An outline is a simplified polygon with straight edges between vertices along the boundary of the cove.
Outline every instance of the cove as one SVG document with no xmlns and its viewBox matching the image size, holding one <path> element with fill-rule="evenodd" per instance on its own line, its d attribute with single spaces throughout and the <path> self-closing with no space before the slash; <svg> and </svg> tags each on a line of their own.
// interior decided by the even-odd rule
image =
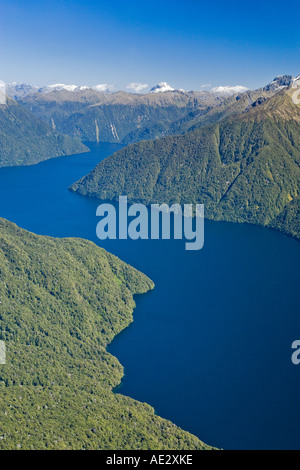
<svg viewBox="0 0 300 470">
<path fill-rule="evenodd" d="M 145 295 L 136 297 L 137 308 L 134 313 L 134 323 L 115 338 L 108 350 L 125 366 L 125 375 L 119 392 L 154 406 L 157 413 L 196 435 L 208 444 L 227 449 L 300 449 L 300 409 L 298 401 L 300 386 L 300 367 L 292 363 L 292 343 L 300 338 L 299 291 L 300 243 L 278 232 L 255 226 L 205 221 L 205 247 L 199 252 L 185 251 L 182 240 L 98 240 L 96 234 L 96 210 L 100 201 L 84 198 L 68 191 L 69 186 L 92 169 L 99 161 L 121 147 L 113 144 L 89 144 L 91 153 L 53 159 L 35 166 L 0 169 L 0 215 L 35 233 L 60 237 L 81 237 L 91 240 L 147 274 L 156 284 L 155 290 Z"/>
</svg>

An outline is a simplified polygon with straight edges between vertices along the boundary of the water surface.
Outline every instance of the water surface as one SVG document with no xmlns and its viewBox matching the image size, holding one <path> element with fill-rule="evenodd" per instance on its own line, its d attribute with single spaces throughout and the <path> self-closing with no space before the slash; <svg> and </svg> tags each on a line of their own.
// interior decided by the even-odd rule
<svg viewBox="0 0 300 470">
<path fill-rule="evenodd" d="M 30 167 L 0 169 L 0 215 L 29 230 L 43 235 L 81 237 L 92 240 L 144 272 L 156 283 L 155 291 L 136 298 L 137 304 L 132 325 L 116 337 L 109 349 L 125 367 L 125 375 L 120 392 L 153 405 L 157 413 L 196 435 L 209 444 L 227 449 L 300 449 L 299 425 L 300 421 L 299 395 L 300 385 L 300 366 L 293 366 L 291 360 L 291 343 L 300 338 L 299 281 L 300 244 L 280 233 L 259 227 L 226 223 L 206 222 L 204 249 L 199 252 L 186 252 L 182 241 L 99 241 L 96 237 L 96 208 L 99 202 L 70 193 L 67 189 L 72 183 L 90 171 L 97 163 L 120 147 L 113 144 L 89 144 L 92 151 L 86 154 L 55 159 Z"/>
</svg>

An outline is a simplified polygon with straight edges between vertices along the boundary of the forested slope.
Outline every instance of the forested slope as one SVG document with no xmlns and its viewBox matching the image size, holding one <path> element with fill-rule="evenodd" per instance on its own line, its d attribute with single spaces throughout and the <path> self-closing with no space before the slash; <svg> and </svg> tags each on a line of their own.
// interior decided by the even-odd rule
<svg viewBox="0 0 300 470">
<path fill-rule="evenodd" d="M 111 390 L 119 384 L 124 370 L 117 359 L 107 353 L 106 347 L 119 332 L 130 324 L 135 303 L 132 296 L 153 289 L 153 283 L 144 275 L 92 243 L 79 239 L 58 239 L 33 235 L 10 223 L 0 218 L 0 339 L 5 341 L 7 353 L 6 364 L 0 366 L 0 449 L 209 449 L 195 437 L 156 415 L 152 407 L 115 393 Z"/>
<path fill-rule="evenodd" d="M 291 90 L 286 90 L 250 110 L 235 117 L 227 118 L 216 124 L 199 129 L 181 136 L 168 137 L 149 142 L 142 142 L 126 147 L 102 162 L 88 175 L 73 185 L 70 189 L 81 194 L 102 199 L 117 200 L 120 195 L 127 195 L 131 201 L 140 201 L 146 203 L 204 203 L 206 216 L 213 219 L 268 225 L 281 230 L 284 226 L 280 215 L 285 213 L 291 202 L 297 199 L 300 189 L 300 108 L 291 100 Z M 291 213 L 289 210 L 285 220 L 284 232 L 299 238 L 300 234 L 297 224 L 291 222 Z"/>
<path fill-rule="evenodd" d="M 34 116 L 22 106 L 10 98 L 7 98 L 7 104 L 0 104 L 0 167 L 22 165 L 31 165 L 50 158 L 79 153 L 88 151 L 88 148 L 81 142 L 68 136 L 60 134 L 54 130 L 43 121 Z"/>
</svg>

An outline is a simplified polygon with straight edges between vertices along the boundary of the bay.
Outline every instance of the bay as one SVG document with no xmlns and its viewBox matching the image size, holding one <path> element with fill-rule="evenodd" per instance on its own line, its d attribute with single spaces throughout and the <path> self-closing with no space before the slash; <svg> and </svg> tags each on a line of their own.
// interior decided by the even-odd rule
<svg viewBox="0 0 300 470">
<path fill-rule="evenodd" d="M 96 236 L 96 211 L 99 201 L 82 197 L 67 190 L 69 186 L 92 169 L 101 160 L 122 147 L 114 144 L 89 144 L 91 153 L 53 159 L 35 166 L 0 169 L 0 215 L 35 233 L 59 237 L 81 237 L 91 240 L 147 274 L 157 284 L 153 292 L 136 297 L 137 307 L 134 313 L 134 323 L 115 338 L 108 350 L 125 366 L 125 376 L 118 392 L 148 403 L 154 407 L 157 413 L 196 435 L 208 444 L 227 449 L 300 449 L 300 409 L 298 401 L 300 386 L 300 367 L 291 364 L 292 342 L 300 338 L 299 291 L 300 243 L 280 233 L 262 227 L 205 221 L 205 247 L 199 252 L 185 252 L 184 241 L 150 240 L 115 240 L 100 242 Z"/>
</svg>

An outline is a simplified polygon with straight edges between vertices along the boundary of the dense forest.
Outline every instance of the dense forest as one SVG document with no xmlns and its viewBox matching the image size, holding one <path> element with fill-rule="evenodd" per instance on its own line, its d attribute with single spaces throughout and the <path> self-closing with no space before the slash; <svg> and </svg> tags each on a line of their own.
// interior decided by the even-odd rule
<svg viewBox="0 0 300 470">
<path fill-rule="evenodd" d="M 291 101 L 290 90 L 284 91 L 245 112 L 222 120 L 216 124 L 207 126 L 179 136 L 167 137 L 149 142 L 141 142 L 126 147 L 100 163 L 91 173 L 72 186 L 71 190 L 84 195 L 109 200 L 117 200 L 120 195 L 127 195 L 130 201 L 149 203 L 204 203 L 206 217 L 216 220 L 223 220 L 235 222 L 246 222 L 273 227 L 295 237 L 300 238 L 299 223 L 293 218 L 298 207 L 298 199 L 300 184 L 300 108 Z"/>
<path fill-rule="evenodd" d="M 153 282 L 143 274 L 88 241 L 77 239 L 57 239 L 35 235 L 19 228 L 0 218 L 0 339 L 6 342 L 6 365 L 0 365 L 0 449 L 210 449 L 197 438 L 156 415 L 152 407 L 111 391 L 122 381 L 123 369 L 118 360 L 106 351 L 107 344 L 132 321 L 132 313 L 135 306 L 133 295 L 146 292 L 154 287 Z"/>
<path fill-rule="evenodd" d="M 91 141 L 110 142 L 127 144 L 145 139 L 154 139 L 167 133 L 172 122 L 182 119 L 189 113 L 201 114 L 211 108 L 223 102 L 225 98 L 213 94 L 209 92 L 187 92 L 176 91 L 154 94 L 136 94 L 123 92 L 107 93 L 99 92 L 89 89 L 79 92 L 56 91 L 45 93 L 34 93 L 21 98 L 19 102 L 29 111 L 59 131 L 70 136 L 79 138 L 83 141 Z"/>
<path fill-rule="evenodd" d="M 0 167 L 35 164 L 47 159 L 61 156 L 87 152 L 88 148 L 79 140 L 59 133 L 53 130 L 48 124 L 34 116 L 22 106 L 10 98 L 7 98 L 7 104 L 0 104 Z"/>
</svg>

